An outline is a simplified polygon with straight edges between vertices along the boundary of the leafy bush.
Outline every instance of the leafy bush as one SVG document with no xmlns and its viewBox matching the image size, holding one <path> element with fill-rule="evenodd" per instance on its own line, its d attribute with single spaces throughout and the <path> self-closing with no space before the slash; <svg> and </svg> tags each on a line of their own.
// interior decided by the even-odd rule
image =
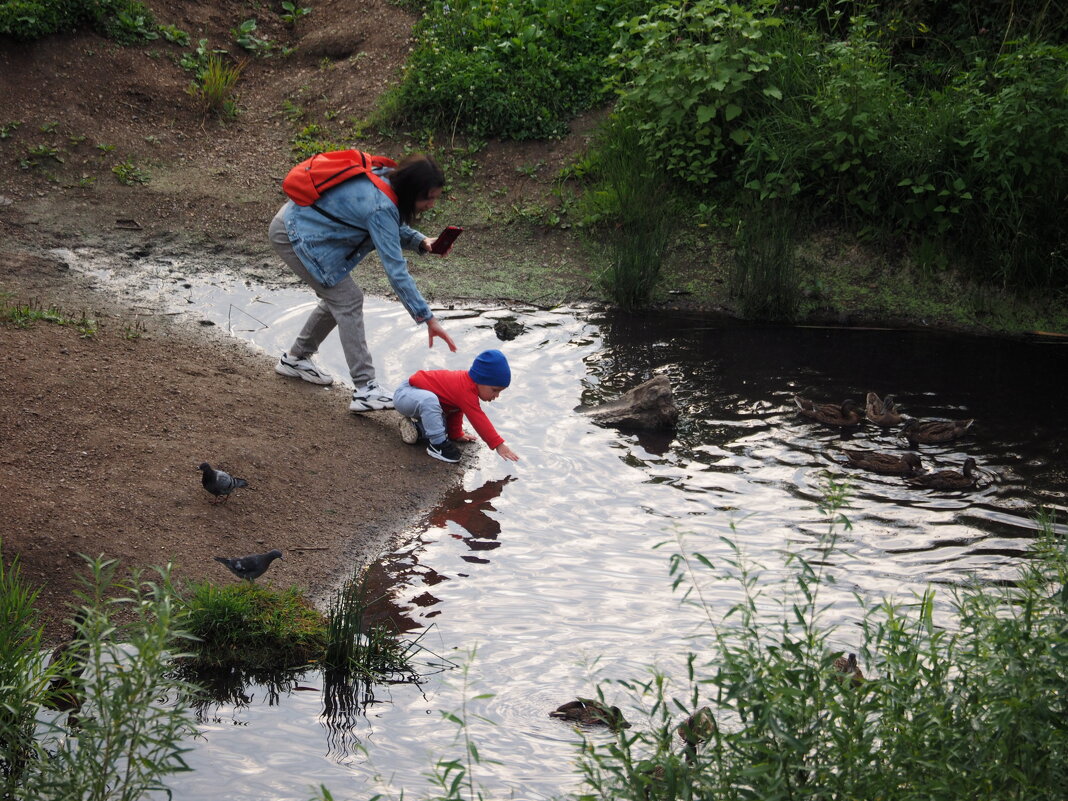
<svg viewBox="0 0 1068 801">
<path fill-rule="evenodd" d="M 124 45 L 157 37 L 156 25 L 152 11 L 138 0 L 0 0 L 0 32 L 21 40 L 34 40 L 56 33 L 69 32 L 88 26 Z"/>
<path fill-rule="evenodd" d="M 661 3 L 621 26 L 623 32 L 610 59 L 616 70 L 614 81 L 620 88 L 619 110 L 635 119 L 643 144 L 654 154 L 669 173 L 694 186 L 705 186 L 733 173 L 733 164 L 750 138 L 749 124 L 764 113 L 768 101 L 781 99 L 781 91 L 769 78 L 769 70 L 783 55 L 762 45 L 767 32 L 781 24 L 781 20 L 767 13 L 772 4 L 763 1 L 752 4 L 755 10 L 713 0 L 699 0 L 689 4 Z"/>
<path fill-rule="evenodd" d="M 402 82 L 387 99 L 383 116 L 439 130 L 475 135 L 522 139 L 557 136 L 566 131 L 569 118 L 607 98 L 603 79 L 608 71 L 604 60 L 613 42 L 612 24 L 632 7 L 644 5 L 636 0 L 605 4 L 595 0 L 439 0 L 429 4 L 414 32 L 418 42 L 407 63 Z"/>
</svg>

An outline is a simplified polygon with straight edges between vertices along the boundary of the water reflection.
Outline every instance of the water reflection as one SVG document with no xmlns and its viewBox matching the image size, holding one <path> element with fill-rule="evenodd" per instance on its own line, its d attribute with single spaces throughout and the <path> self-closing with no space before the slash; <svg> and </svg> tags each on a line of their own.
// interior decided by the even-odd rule
<svg viewBox="0 0 1068 801">
<path fill-rule="evenodd" d="M 398 547 L 374 566 L 371 577 L 392 622 L 455 663 L 477 643 L 474 691 L 448 670 L 419 686 L 378 686 L 371 702 L 360 687 L 340 688 L 335 715 L 338 729 L 324 755 L 319 731 L 323 700 L 298 691 L 281 700 L 276 718 L 256 706 L 241 707 L 242 740 L 208 724 L 177 794 L 186 799 L 215 799 L 235 774 L 250 792 L 228 791 L 226 798 L 305 799 L 305 787 L 323 782 L 339 797 L 421 795 L 427 768 L 453 748 L 453 732 L 436 713 L 469 707 L 472 737 L 487 760 L 478 777 L 487 797 L 550 798 L 577 788 L 569 770 L 578 737 L 546 714 L 569 697 L 590 696 L 597 680 L 642 678 L 654 664 L 677 689 L 687 674 L 687 654 L 700 646 L 709 621 L 742 599 L 741 588 L 712 574 L 695 576 L 709 609 L 686 606 L 672 590 L 666 562 L 681 539 L 718 566 L 741 553 L 764 567 L 757 578 L 770 583 L 783 573 L 786 548 L 815 554 L 836 581 L 825 588 L 825 620 L 842 651 L 861 651 L 858 597 L 908 599 L 933 584 L 952 588 L 967 582 L 1010 583 L 1036 532 L 1035 510 L 1044 505 L 1065 512 L 1068 427 L 1048 378 L 1063 374 L 1066 350 L 1053 346 L 925 332 L 747 326 L 701 316 L 590 314 L 578 309 L 439 310 L 462 352 L 428 351 L 397 304 L 368 297 L 370 345 L 382 373 L 395 381 L 419 368 L 462 369 L 481 348 L 501 347 L 512 362 L 513 385 L 489 414 L 524 461 L 512 466 L 481 447 L 465 463 L 464 484 L 410 531 L 398 532 Z M 900 479 L 842 467 L 843 446 L 901 452 L 909 447 L 898 430 L 863 426 L 845 437 L 799 416 L 792 396 L 863 401 L 866 392 L 891 393 L 905 412 L 916 417 L 977 418 L 969 437 L 918 451 L 928 469 L 956 466 L 973 456 L 989 479 L 973 493 L 947 493 L 911 488 Z M 286 346 L 309 298 L 297 290 L 270 290 L 222 275 L 185 280 L 190 309 L 270 353 Z M 655 374 L 670 377 L 682 420 L 671 438 L 601 429 L 573 409 L 608 401 Z M 839 532 L 838 550 L 824 558 L 819 546 L 827 525 L 816 509 L 829 473 L 850 483 L 849 529 Z M 175 265 L 157 265 L 150 289 L 154 304 L 173 301 Z M 644 711 L 618 686 L 607 684 L 608 700 L 639 725 Z M 260 754 L 286 755 L 286 784 L 260 765 Z M 327 370 L 346 376 L 342 354 L 328 342 L 320 356 Z M 522 324 L 514 339 L 502 343 L 493 328 L 506 313 Z M 336 760 L 359 743 L 367 749 L 367 759 Z"/>
</svg>

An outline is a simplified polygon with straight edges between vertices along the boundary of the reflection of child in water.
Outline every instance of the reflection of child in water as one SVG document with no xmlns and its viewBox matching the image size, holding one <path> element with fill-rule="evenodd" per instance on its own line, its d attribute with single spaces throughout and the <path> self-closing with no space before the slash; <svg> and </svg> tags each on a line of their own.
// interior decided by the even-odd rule
<svg viewBox="0 0 1068 801">
<path fill-rule="evenodd" d="M 394 392 L 394 406 L 403 417 L 400 423 L 401 435 L 406 443 L 413 444 L 423 435 L 429 440 L 428 454 L 440 460 L 453 463 L 460 461 L 460 452 L 450 440 L 466 442 L 475 441 L 475 437 L 462 429 L 462 423 L 465 416 L 482 439 L 503 458 L 518 462 L 518 457 L 504 442 L 481 407 L 481 402 L 492 402 L 510 385 L 511 375 L 507 359 L 501 351 L 492 349 L 481 352 L 468 370 L 424 370 L 415 373 Z"/>
</svg>

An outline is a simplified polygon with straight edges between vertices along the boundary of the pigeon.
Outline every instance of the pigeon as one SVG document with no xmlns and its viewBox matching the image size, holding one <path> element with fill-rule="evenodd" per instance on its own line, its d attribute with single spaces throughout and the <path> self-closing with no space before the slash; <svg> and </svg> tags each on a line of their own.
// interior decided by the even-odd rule
<svg viewBox="0 0 1068 801">
<path fill-rule="evenodd" d="M 213 558 L 224 565 L 236 576 L 242 579 L 246 579 L 251 582 L 266 572 L 274 559 L 283 557 L 282 551 L 275 549 L 267 553 L 250 555 L 232 558 L 221 557 L 217 556 Z"/>
<path fill-rule="evenodd" d="M 202 472 L 202 486 L 215 497 L 214 503 L 224 502 L 234 489 L 248 486 L 248 482 L 243 479 L 234 477 L 224 471 L 215 469 L 208 462 L 203 462 L 196 468 Z"/>
</svg>

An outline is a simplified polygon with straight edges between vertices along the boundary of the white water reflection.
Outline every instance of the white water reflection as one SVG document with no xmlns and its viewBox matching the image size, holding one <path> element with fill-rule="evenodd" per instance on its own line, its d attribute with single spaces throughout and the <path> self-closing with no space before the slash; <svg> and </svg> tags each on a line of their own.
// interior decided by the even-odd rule
<svg viewBox="0 0 1068 801">
<path fill-rule="evenodd" d="M 488 412 L 522 461 L 513 466 L 481 446 L 465 471 L 462 493 L 431 514 L 389 561 L 396 602 L 415 625 L 430 627 L 424 642 L 442 656 L 459 663 L 478 645 L 467 690 L 457 669 L 433 677 L 421 688 L 394 685 L 350 732 L 367 752 L 333 753 L 319 718 L 323 700 L 313 692 L 293 693 L 275 707 L 261 702 L 216 710 L 189 760 L 196 771 L 173 782 L 181 799 L 303 799 L 321 782 L 339 798 L 364 798 L 376 791 L 417 798 L 427 795 L 427 773 L 440 756 L 461 756 L 454 727 L 439 717 L 480 692 L 495 695 L 468 703 L 467 712 L 482 757 L 502 761 L 475 769 L 488 798 L 544 799 L 576 789 L 576 733 L 546 713 L 576 695 L 590 695 L 597 679 L 645 679 L 654 664 L 681 694 L 687 656 L 708 618 L 671 591 L 667 561 L 678 535 L 719 566 L 732 554 L 720 538 L 729 537 L 773 578 L 783 574 L 783 549 L 813 554 L 826 527 L 816 510 L 825 470 L 847 473 L 834 462 L 838 447 L 902 448 L 894 432 L 867 430 L 847 439 L 799 420 L 790 398 L 795 391 L 833 399 L 873 389 L 893 392 L 908 411 L 927 416 L 976 416 L 981 436 L 922 452 L 928 464 L 950 465 L 974 455 L 991 479 L 974 494 L 919 492 L 890 477 L 848 472 L 854 491 L 846 530 L 827 568 L 837 581 L 823 596 L 838 646 L 859 651 L 856 591 L 872 599 L 921 591 L 930 583 L 957 585 L 975 575 L 985 581 L 1009 580 L 1036 529 L 1031 517 L 1038 502 L 1063 508 L 1065 423 L 1037 398 L 1047 368 L 1035 368 L 1032 387 L 1010 370 L 1014 354 L 996 363 L 970 340 L 946 341 L 892 332 L 836 332 L 723 328 L 699 322 L 590 319 L 582 310 L 511 310 L 526 330 L 510 343 L 498 341 L 492 326 L 505 309 L 436 310 L 462 350 L 427 349 L 425 336 L 396 302 L 367 297 L 368 337 L 382 383 L 394 384 L 421 368 L 465 369 L 474 355 L 488 346 L 504 349 L 513 365 L 513 385 Z M 303 287 L 267 288 L 226 274 L 183 275 L 184 265 L 142 263 L 115 273 L 98 253 L 67 253 L 67 261 L 138 302 L 210 320 L 264 352 L 264 370 L 290 342 L 313 301 Z M 573 409 L 617 394 L 655 371 L 670 375 L 683 418 L 676 436 L 666 441 L 597 428 Z M 699 573 L 702 593 L 716 615 L 740 599 L 740 586 Z M 643 713 L 617 685 L 607 685 L 608 696 L 639 726 Z M 335 336 L 319 357 L 337 377 L 347 373 Z M 1017 419 L 1004 420 L 1005 393 L 1029 397 Z"/>
</svg>

